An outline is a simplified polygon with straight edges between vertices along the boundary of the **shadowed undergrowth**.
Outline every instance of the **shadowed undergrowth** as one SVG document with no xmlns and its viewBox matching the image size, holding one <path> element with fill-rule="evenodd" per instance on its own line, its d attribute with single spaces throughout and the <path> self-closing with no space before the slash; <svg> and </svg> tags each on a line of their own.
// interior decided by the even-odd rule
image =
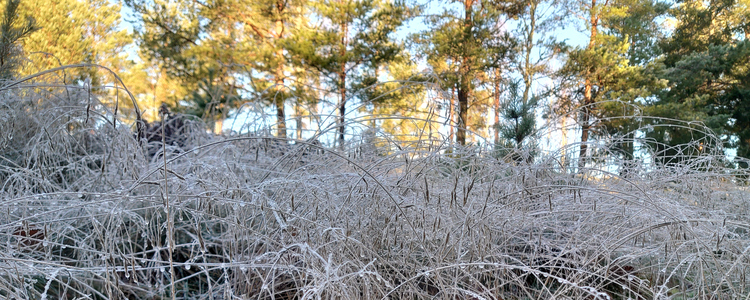
<svg viewBox="0 0 750 300">
<path fill-rule="evenodd" d="M 294 142 L 258 134 L 216 136 L 205 133 L 194 120 L 181 121 L 180 141 L 166 144 L 135 134 L 133 123 L 117 115 L 113 97 L 95 98 L 83 86 L 46 86 L 42 78 L 0 91 L 0 212 L 0 296 L 9 299 L 159 299 L 171 297 L 205 299 L 733 299 L 749 294 L 750 198 L 739 171 L 725 167 L 719 154 L 706 151 L 667 165 L 635 165 L 625 178 L 616 175 L 604 164 L 592 164 L 581 172 L 565 172 L 563 150 L 541 155 L 531 163 L 506 160 L 481 147 L 449 148 L 447 143 L 389 145 L 388 135 L 378 131 L 379 145 L 367 141 L 348 145 L 345 151 L 326 148 L 314 140 Z M 600 150 L 602 159 L 613 156 Z"/>
</svg>

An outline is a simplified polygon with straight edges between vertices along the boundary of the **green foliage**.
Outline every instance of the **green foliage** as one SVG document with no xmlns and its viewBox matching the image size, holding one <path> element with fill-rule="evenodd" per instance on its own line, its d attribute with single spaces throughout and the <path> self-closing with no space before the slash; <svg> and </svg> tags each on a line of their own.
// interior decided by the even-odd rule
<svg viewBox="0 0 750 300">
<path fill-rule="evenodd" d="M 661 54 L 661 50 L 658 43 L 666 37 L 662 25 L 657 21 L 665 15 L 670 6 L 667 2 L 662 2 L 657 0 L 649 1 L 642 1 L 633 0 L 625 1 L 620 5 L 628 5 L 629 7 L 626 14 L 614 15 L 602 21 L 606 23 L 605 27 L 609 34 L 623 38 L 627 38 L 629 43 L 628 52 L 629 63 L 636 66 L 645 65 L 651 62 Z"/>
<path fill-rule="evenodd" d="M 379 82 L 380 69 L 396 62 L 405 60 L 404 45 L 392 37 L 393 33 L 402 25 L 405 20 L 417 12 L 416 8 L 411 7 L 400 1 L 338 0 L 336 1 L 322 1 L 313 3 L 312 12 L 321 22 L 300 32 L 299 37 L 287 48 L 296 63 L 306 69 L 314 70 L 325 80 L 327 92 L 339 96 L 336 104 L 338 133 L 337 142 L 342 148 L 345 140 L 346 110 L 351 98 L 358 96 L 347 91 L 371 86 Z M 365 98 L 359 100 L 366 101 L 374 100 L 364 93 Z"/>
<path fill-rule="evenodd" d="M 199 81 L 197 85 L 198 89 L 192 92 L 188 99 L 190 100 L 187 105 L 175 107 L 176 111 L 179 111 L 197 116 L 205 120 L 212 121 L 220 120 L 227 117 L 221 114 L 227 111 L 226 107 L 235 106 L 241 98 L 234 87 L 229 86 L 221 80 L 216 78 L 217 74 L 213 69 L 210 69 L 204 78 Z"/>
<path fill-rule="evenodd" d="M 740 1 L 724 1 L 712 2 L 707 5 L 700 1 L 685 1 L 674 7 L 670 13 L 679 21 L 673 35 L 661 43 L 662 50 L 665 54 L 663 62 L 665 69 L 658 75 L 670 83 L 658 93 L 658 100 L 652 102 L 649 111 L 651 115 L 686 121 L 695 121 L 702 122 L 723 138 L 725 145 L 737 148 L 738 155 L 743 156 L 750 154 L 750 136 L 749 131 L 747 96 L 750 89 L 750 72 L 748 68 L 750 53 L 750 43 L 747 39 L 747 4 Z M 654 138 L 668 148 L 688 141 L 702 139 L 687 128 L 676 128 L 650 133 Z M 670 151 L 664 155 L 674 155 Z"/>
<path fill-rule="evenodd" d="M 33 16 L 39 29 L 30 34 L 20 42 L 31 63 L 21 70 L 21 75 L 29 75 L 42 71 L 66 65 L 85 63 L 102 65 L 117 72 L 126 71 L 132 64 L 127 60 L 125 48 L 132 43 L 132 37 L 123 29 L 118 26 L 121 20 L 119 3 L 106 0 L 83 1 L 79 0 L 36 0 L 32 1 L 22 1 L 19 7 L 19 14 Z M 115 82 L 110 75 L 94 67 L 67 70 L 66 83 L 89 78 L 94 86 L 104 83 Z"/>
<path fill-rule="evenodd" d="M 651 70 L 657 69 L 648 59 L 658 52 L 654 45 L 659 37 L 652 34 L 657 27 L 656 21 L 665 10 L 665 4 L 649 0 L 624 0 L 626 1 L 582 2 L 581 7 L 586 16 L 585 23 L 589 38 L 589 43 L 582 47 L 577 47 L 568 52 L 568 60 L 558 73 L 564 90 L 568 90 L 573 92 L 562 96 L 557 106 L 564 111 L 577 112 L 577 120 L 581 128 L 581 142 L 578 165 L 579 169 L 587 164 L 589 138 L 616 136 L 631 135 L 630 141 L 639 120 L 631 115 L 645 98 L 649 96 L 663 84 Z M 616 142 L 615 148 L 626 159 L 633 159 L 633 143 Z"/>
<path fill-rule="evenodd" d="M 501 114 L 504 120 L 502 123 L 498 124 L 496 129 L 504 140 L 504 148 L 510 148 L 514 149 L 510 158 L 517 161 L 522 160 L 530 161 L 533 157 L 533 153 L 536 152 L 535 143 L 532 139 L 536 131 L 536 118 L 535 111 L 540 99 L 539 97 L 533 96 L 527 101 L 524 101 L 522 93 L 520 91 L 519 82 L 511 82 L 509 85 L 509 96 L 503 104 L 503 108 Z"/>
<path fill-rule="evenodd" d="M 447 90 L 455 90 L 457 95 L 458 113 L 456 141 L 463 146 L 466 142 L 466 130 L 479 129 L 471 125 L 473 120 L 479 120 L 479 118 L 471 118 L 469 111 L 471 107 L 479 111 L 487 111 L 481 96 L 477 94 L 477 88 L 492 81 L 485 73 L 495 68 L 502 68 L 513 54 L 512 50 L 516 41 L 497 23 L 519 14 L 522 8 L 521 2 L 507 1 L 488 3 L 470 0 L 452 1 L 461 4 L 461 10 L 445 9 L 443 13 L 429 18 L 430 29 L 419 34 L 417 38 L 421 46 L 421 50 L 435 73 L 440 76 L 443 88 Z M 455 17 L 462 15 L 462 18 Z"/>
<path fill-rule="evenodd" d="M 228 6 L 231 2 L 217 2 L 210 5 L 196 5 L 185 2 L 127 0 L 126 4 L 139 14 L 142 24 L 138 30 L 138 37 L 143 54 L 148 62 L 156 65 L 155 72 L 165 74 L 165 80 L 177 83 L 185 89 L 179 93 L 172 93 L 169 99 L 159 99 L 178 107 L 180 101 L 187 101 L 189 108 L 182 110 L 201 116 L 213 116 L 206 120 L 211 123 L 226 115 L 228 109 L 238 102 L 234 96 L 227 97 L 226 95 L 237 95 L 240 88 L 239 78 L 244 72 L 239 60 L 241 56 L 238 52 L 244 40 L 232 27 L 235 23 L 229 22 L 232 18 L 216 18 L 223 12 L 231 11 Z"/>
<path fill-rule="evenodd" d="M 21 54 L 23 50 L 19 44 L 20 40 L 37 30 L 36 21 L 28 15 L 25 19 L 25 23 L 21 23 L 20 16 L 18 10 L 21 0 L 8 0 L 5 5 L 4 15 L 0 27 L 0 80 L 8 80 L 14 78 L 21 63 Z"/>
<path fill-rule="evenodd" d="M 644 100 L 652 96 L 658 91 L 666 86 L 665 80 L 658 78 L 661 71 L 661 64 L 654 59 L 662 52 L 657 43 L 664 37 L 657 20 L 665 14 L 668 7 L 666 3 L 655 1 L 638 1 L 631 4 L 627 14 L 614 16 L 606 20 L 608 33 L 612 36 L 628 42 L 627 52 L 624 56 L 627 60 L 627 67 L 617 74 L 621 78 L 612 82 L 608 91 L 601 96 L 598 115 L 600 119 L 601 129 L 599 133 L 610 138 L 613 143 L 608 147 L 620 159 L 624 160 L 626 165 L 632 164 L 636 154 L 636 146 L 635 142 L 639 130 L 644 124 Z"/>
<path fill-rule="evenodd" d="M 357 95 L 363 103 L 360 107 L 360 112 L 367 114 L 367 124 L 373 130 L 379 129 L 390 137 L 392 142 L 398 144 L 398 147 L 425 146 L 420 141 L 435 140 L 439 137 L 437 117 L 439 113 L 434 104 L 426 99 L 427 89 L 424 83 L 428 80 L 416 71 L 416 65 L 405 53 L 403 58 L 398 58 L 381 68 L 386 74 L 381 75 L 380 80 L 373 75 L 365 75 L 354 84 L 354 89 L 359 91 Z"/>
</svg>

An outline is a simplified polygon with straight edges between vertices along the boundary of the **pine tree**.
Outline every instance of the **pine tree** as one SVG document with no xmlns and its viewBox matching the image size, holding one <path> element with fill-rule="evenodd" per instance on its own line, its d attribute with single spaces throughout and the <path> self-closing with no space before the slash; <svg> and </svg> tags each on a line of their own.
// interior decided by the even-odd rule
<svg viewBox="0 0 750 300">
<path fill-rule="evenodd" d="M 518 162 L 525 161 L 529 162 L 533 159 L 536 149 L 533 139 L 536 129 L 536 118 L 535 111 L 539 101 L 538 97 L 534 96 L 524 99 L 523 92 L 520 92 L 520 83 L 516 81 L 509 84 L 508 89 L 508 98 L 503 102 L 501 113 L 503 118 L 503 122 L 499 123 L 496 129 L 499 133 L 503 141 L 495 145 L 498 154 Z"/>
<path fill-rule="evenodd" d="M 21 57 L 23 50 L 20 45 L 20 41 L 38 29 L 36 22 L 32 17 L 26 16 L 25 22 L 21 24 L 20 16 L 18 10 L 21 0 L 10 0 L 6 2 L 2 22 L 0 25 L 0 80 L 8 80 L 14 78 L 21 63 Z"/>
<path fill-rule="evenodd" d="M 587 31 L 588 42 L 585 46 L 572 49 L 568 54 L 568 58 L 564 66 L 557 74 L 562 81 L 561 85 L 574 93 L 565 96 L 559 100 L 567 103 L 558 103 L 558 106 L 578 110 L 578 122 L 581 128 L 581 142 L 578 165 L 579 173 L 585 166 L 589 157 L 588 148 L 589 140 L 595 128 L 599 124 L 600 120 L 606 118 L 601 106 L 605 99 L 616 99 L 618 93 L 627 88 L 623 85 L 634 71 L 633 66 L 629 64 L 628 54 L 630 41 L 628 36 L 619 36 L 611 32 L 613 25 L 612 20 L 629 16 L 639 0 L 605 1 L 592 0 L 576 2 L 574 6 L 578 9 L 575 13 L 581 15 Z"/>
<path fill-rule="evenodd" d="M 643 119 L 646 99 L 651 98 L 656 92 L 665 87 L 665 81 L 657 76 L 663 67 L 659 58 L 661 53 L 657 43 L 665 36 L 662 26 L 657 20 L 664 16 L 669 7 L 667 3 L 655 1 L 637 1 L 630 3 L 628 13 L 608 18 L 606 32 L 620 40 L 627 40 L 629 44 L 627 54 L 629 67 L 619 75 L 626 79 L 616 81 L 602 97 L 599 106 L 601 110 L 600 116 L 601 132 L 609 137 L 613 143 L 607 147 L 619 157 L 619 173 L 625 177 L 636 165 L 636 141 L 644 132 L 642 128 L 649 118 Z"/>
<path fill-rule="evenodd" d="M 367 81 L 373 79 L 372 75 L 380 68 L 397 59 L 403 50 L 403 46 L 390 36 L 414 11 L 403 3 L 375 0 L 324 0 L 313 4 L 313 13 L 320 22 L 301 33 L 289 49 L 293 54 L 296 64 L 316 71 L 328 86 L 330 92 L 337 94 L 338 98 L 336 102 L 337 118 L 337 144 L 343 148 L 345 143 L 345 138 L 347 106 L 356 95 L 349 91 Z"/>
<path fill-rule="evenodd" d="M 287 137 L 285 103 L 295 92 L 291 91 L 286 81 L 300 82 L 301 76 L 296 76 L 292 78 L 287 78 L 288 74 L 293 76 L 292 67 L 287 49 L 290 39 L 295 39 L 292 35 L 298 27 L 303 25 L 306 21 L 304 14 L 306 14 L 308 1 L 304 0 L 287 1 L 281 0 L 266 0 L 262 1 L 253 1 L 248 4 L 242 0 L 230 6 L 231 12 L 226 12 L 227 16 L 235 12 L 237 20 L 242 20 L 246 33 L 251 35 L 256 43 L 252 44 L 246 44 L 246 53 L 250 53 L 262 59 L 251 60 L 247 62 L 253 69 L 262 74 L 260 80 L 267 82 L 266 85 L 270 85 L 264 98 L 269 99 L 276 109 L 276 117 L 277 137 Z M 298 100 L 305 97 L 297 88 L 296 92 Z"/>
<path fill-rule="evenodd" d="M 21 71 L 25 75 L 65 65 L 83 63 L 99 64 L 118 72 L 125 70 L 130 66 L 124 51 L 125 47 L 132 43 L 132 39 L 125 30 L 118 28 L 118 24 L 121 20 L 120 11 L 120 5 L 107 0 L 95 0 L 91 1 L 75 0 L 37 0 L 33 1 L 23 1 L 19 7 L 19 14 L 34 16 L 39 29 L 30 34 L 22 40 L 21 45 L 32 64 Z M 106 74 L 95 68 L 85 68 L 65 71 L 70 75 L 69 80 L 82 79 L 88 76 L 92 81 L 92 85 L 96 86 L 103 82 L 110 82 L 111 78 Z"/>
<path fill-rule="evenodd" d="M 243 72 L 243 66 L 235 54 L 241 42 L 235 39 L 236 31 L 226 25 L 233 19 L 227 18 L 219 18 L 226 9 L 223 2 L 211 2 L 206 5 L 176 1 L 149 1 L 129 0 L 124 2 L 139 15 L 141 23 L 137 30 L 137 35 L 144 60 L 149 65 L 150 73 L 158 76 L 158 81 L 151 84 L 157 86 L 167 82 L 178 83 L 165 93 L 171 99 L 158 99 L 152 102 L 167 102 L 175 105 L 174 110 L 178 112 L 193 113 L 204 119 L 218 133 L 221 129 L 221 121 L 232 106 L 239 89 L 238 78 Z M 182 108 L 178 103 L 189 104 Z"/>
<path fill-rule="evenodd" d="M 673 35 L 663 41 L 660 45 L 664 53 L 662 77 L 669 83 L 658 95 L 658 101 L 654 101 L 649 107 L 649 112 L 653 115 L 687 121 L 701 121 L 724 139 L 726 145 L 737 148 L 737 155 L 746 157 L 750 155 L 750 107 L 747 100 L 750 95 L 750 72 L 747 67 L 750 63 L 750 29 L 747 3 L 743 1 L 730 0 L 728 1 L 684 1 L 675 5 L 670 11 L 677 21 Z M 672 127 L 656 127 L 648 136 L 659 142 L 655 146 L 663 163 L 678 161 L 670 157 L 691 150 L 674 146 L 687 144 L 694 140 L 703 138 L 704 134 L 694 128 L 682 128 Z M 704 145 L 701 150 L 719 145 Z"/>
<path fill-rule="evenodd" d="M 425 97 L 426 91 L 424 83 L 426 79 L 421 77 L 417 70 L 417 65 L 407 53 L 403 53 L 402 55 L 381 68 L 382 70 L 365 78 L 360 84 L 355 87 L 362 102 L 361 111 L 368 114 L 370 129 L 375 130 L 379 127 L 384 133 L 388 134 L 390 143 L 399 143 L 402 149 L 408 147 L 415 148 L 430 145 L 424 141 L 431 141 L 437 135 L 437 129 L 434 122 L 437 117 L 437 110 Z M 384 78 L 386 82 L 378 82 L 378 77 Z"/>
<path fill-rule="evenodd" d="M 507 32 L 503 32 L 498 20 L 502 21 L 504 17 L 516 15 L 522 7 L 516 2 L 498 2 L 486 3 L 476 0 L 453 1 L 461 5 L 462 11 L 461 18 L 456 18 L 457 12 L 449 10 L 444 11 L 441 15 L 431 17 L 428 21 L 432 28 L 421 34 L 420 43 L 429 63 L 445 84 L 444 89 L 455 89 L 458 109 L 456 141 L 461 145 L 466 145 L 466 133 L 471 123 L 469 110 L 472 100 L 476 101 L 485 98 L 477 95 L 477 87 L 486 84 L 491 77 L 486 75 L 491 69 L 500 67 L 508 56 L 513 43 Z"/>
<path fill-rule="evenodd" d="M 560 52 L 561 46 L 550 33 L 561 25 L 562 12 L 559 7 L 559 1 L 554 0 L 550 1 L 534 0 L 525 3 L 525 7 L 518 19 L 517 28 L 514 33 L 518 38 L 518 42 L 514 50 L 517 54 L 511 64 L 521 77 L 521 82 L 516 82 L 508 79 L 510 99 L 506 101 L 508 107 L 501 107 L 500 70 L 496 68 L 495 103 L 495 145 L 501 145 L 500 131 L 505 126 L 500 123 L 500 114 L 504 115 L 505 119 L 524 118 L 532 118 L 540 100 L 532 95 L 532 89 L 538 77 L 552 74 L 550 64 L 552 59 Z M 525 135 L 511 147 L 521 147 L 521 142 L 527 135 Z M 507 130 L 503 134 L 503 139 L 509 139 Z M 519 94 L 519 84 L 523 84 L 523 91 Z M 534 130 L 524 129 L 520 131 L 530 133 Z M 545 95 L 549 93 L 545 91 L 540 93 Z"/>
<path fill-rule="evenodd" d="M 126 3 L 141 15 L 144 25 L 140 30 L 139 37 L 149 59 L 158 63 L 160 69 L 166 70 L 169 77 L 180 80 L 183 85 L 200 92 L 181 95 L 193 105 L 189 112 L 207 115 L 209 119 L 219 122 L 229 109 L 236 107 L 242 101 L 240 95 L 262 100 L 276 109 L 276 133 L 278 137 L 287 137 L 287 114 L 284 107 L 291 97 L 297 98 L 296 108 L 310 97 L 302 82 L 309 79 L 290 60 L 288 48 L 292 44 L 293 36 L 306 22 L 307 0 L 284 1 L 278 0 L 248 1 L 233 0 L 223 1 L 208 1 L 202 4 L 161 0 L 152 1 L 127 0 Z M 213 82 L 206 82 L 205 78 L 212 78 Z"/>
</svg>

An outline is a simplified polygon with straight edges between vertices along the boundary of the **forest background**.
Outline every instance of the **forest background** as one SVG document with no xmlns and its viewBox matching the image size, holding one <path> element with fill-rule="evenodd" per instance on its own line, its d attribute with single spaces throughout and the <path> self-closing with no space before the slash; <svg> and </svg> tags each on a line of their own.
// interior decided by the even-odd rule
<svg viewBox="0 0 750 300">
<path fill-rule="evenodd" d="M 740 158 L 750 155 L 750 2 L 742 0 L 664 2 L 648 0 L 601 1 L 545 0 L 519 1 L 425 1 L 353 0 L 315 1 L 299 0 L 123 1 L 37 0 L 20 2 L 15 23 L 3 28 L 6 39 L 11 29 L 33 20 L 33 29 L 16 38 L 21 62 L 7 78 L 18 78 L 63 65 L 81 63 L 99 64 L 117 72 L 137 100 L 146 121 L 157 121 L 159 104 L 166 103 L 172 111 L 196 115 L 217 133 L 265 132 L 289 140 L 315 137 L 329 147 L 343 147 L 366 134 L 387 133 L 397 145 L 420 139 L 521 149 L 532 157 L 541 150 L 567 149 L 563 157 L 578 158 L 580 168 L 595 151 L 587 146 L 602 141 L 621 159 L 670 157 L 700 153 L 709 141 L 694 129 L 704 123 L 720 138 L 713 147 L 727 147 Z M 92 67 L 68 71 L 68 82 L 111 87 L 117 82 L 100 69 Z M 121 112 L 134 118 L 133 104 L 122 103 Z M 94 92 L 111 97 L 115 90 L 102 88 Z M 745 163 L 726 162 L 745 169 Z"/>
<path fill-rule="evenodd" d="M 410 1 L 372 0 L 91 0 L 0 0 L 0 297 L 11 299 L 734 299 L 750 296 L 750 194 L 748 190 L 750 141 L 750 1 L 736 0 L 659 2 L 650 0 Z"/>
</svg>

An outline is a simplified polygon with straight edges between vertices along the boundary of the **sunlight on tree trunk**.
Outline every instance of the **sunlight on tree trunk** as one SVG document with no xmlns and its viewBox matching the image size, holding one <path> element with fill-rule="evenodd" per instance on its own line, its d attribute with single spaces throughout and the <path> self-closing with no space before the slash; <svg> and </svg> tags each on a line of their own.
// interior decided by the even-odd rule
<svg viewBox="0 0 750 300">
<path fill-rule="evenodd" d="M 454 142 L 455 134 L 454 130 L 455 126 L 454 118 L 455 110 L 455 99 L 456 91 L 455 87 L 452 87 L 449 102 L 448 116 L 449 132 L 449 141 Z"/>
<path fill-rule="evenodd" d="M 284 70 L 284 49 L 278 46 L 275 53 L 278 65 L 276 66 L 275 75 L 275 85 L 276 95 L 274 95 L 275 99 L 275 104 L 277 112 L 277 138 L 287 138 L 286 123 L 286 118 L 284 108 L 286 97 L 285 95 Z M 279 17 L 275 22 L 275 39 L 280 40 L 284 35 L 284 25 L 283 20 Z M 284 7 L 283 3 L 282 5 L 277 5 L 277 7 Z"/>
<path fill-rule="evenodd" d="M 589 133 L 591 126 L 590 122 L 593 105 L 595 101 L 593 91 L 593 86 L 594 84 L 591 78 L 594 69 L 588 74 L 586 74 L 584 85 L 583 106 L 581 114 L 581 141 L 578 164 L 579 172 L 582 172 L 582 168 L 586 166 Z M 590 37 L 587 49 L 592 50 L 596 45 L 596 40 L 598 32 L 598 25 L 600 16 L 597 10 L 597 0 L 591 0 L 590 17 L 588 26 L 590 27 Z"/>
<path fill-rule="evenodd" d="M 499 119 L 500 113 L 500 87 L 501 77 L 499 68 L 495 68 L 494 71 L 495 76 L 494 81 L 494 127 L 493 125 L 494 131 L 494 144 L 497 145 L 500 143 L 499 135 L 500 117 Z"/>
<path fill-rule="evenodd" d="M 457 97 L 459 108 L 458 114 L 457 143 L 460 145 L 466 145 L 466 132 L 469 124 L 468 103 L 472 93 L 471 88 L 471 81 L 473 78 L 472 66 L 473 62 L 470 53 L 473 52 L 473 39 L 471 38 L 474 25 L 472 18 L 474 0 L 463 0 L 464 10 L 464 25 L 463 53 L 461 69 L 461 73 L 459 76 L 459 85 L 457 93 Z"/>
</svg>

